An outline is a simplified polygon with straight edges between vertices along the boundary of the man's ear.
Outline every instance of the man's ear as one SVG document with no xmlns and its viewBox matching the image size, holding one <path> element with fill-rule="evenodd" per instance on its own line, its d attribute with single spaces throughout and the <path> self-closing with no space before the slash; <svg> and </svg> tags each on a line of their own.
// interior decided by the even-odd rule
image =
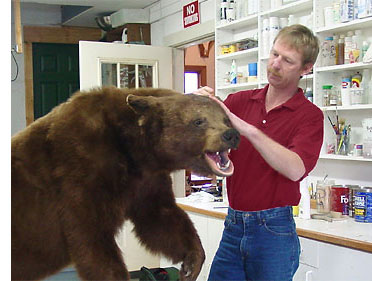
<svg viewBox="0 0 372 281">
<path fill-rule="evenodd" d="M 127 105 L 133 110 L 137 113 L 142 114 L 149 110 L 155 102 L 155 98 L 150 96 L 138 96 L 130 94 L 130 95 L 127 96 L 126 101 Z"/>
<path fill-rule="evenodd" d="M 313 63 L 306 63 L 303 67 L 303 69 L 301 73 L 301 76 L 303 76 L 309 73 L 313 67 Z"/>
</svg>

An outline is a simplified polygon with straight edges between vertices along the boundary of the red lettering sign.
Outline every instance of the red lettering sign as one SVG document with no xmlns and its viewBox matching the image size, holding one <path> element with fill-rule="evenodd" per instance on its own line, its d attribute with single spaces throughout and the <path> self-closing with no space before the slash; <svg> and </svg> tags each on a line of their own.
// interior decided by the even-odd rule
<svg viewBox="0 0 372 281">
<path fill-rule="evenodd" d="M 199 5 L 198 1 L 194 1 L 194 2 L 188 4 L 184 6 L 183 7 L 183 24 L 184 28 L 186 28 L 200 23 Z"/>
</svg>

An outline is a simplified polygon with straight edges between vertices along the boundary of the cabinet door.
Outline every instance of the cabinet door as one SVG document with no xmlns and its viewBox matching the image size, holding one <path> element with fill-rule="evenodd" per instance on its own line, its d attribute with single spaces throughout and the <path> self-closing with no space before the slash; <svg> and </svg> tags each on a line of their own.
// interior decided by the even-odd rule
<svg viewBox="0 0 372 281">
<path fill-rule="evenodd" d="M 203 215 L 192 213 L 188 213 L 189 216 L 192 221 L 193 222 L 199 236 L 206 255 L 206 260 L 208 259 L 208 217 L 207 217 Z M 205 262 L 199 275 L 197 279 L 197 281 L 203 281 L 207 280 L 208 275 L 208 271 L 206 267 L 206 261 Z"/>
</svg>

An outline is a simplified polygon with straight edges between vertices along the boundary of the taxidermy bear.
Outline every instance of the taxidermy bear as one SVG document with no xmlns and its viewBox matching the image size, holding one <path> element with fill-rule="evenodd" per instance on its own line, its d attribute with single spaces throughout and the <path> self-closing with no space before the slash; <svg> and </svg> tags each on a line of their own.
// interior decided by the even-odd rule
<svg viewBox="0 0 372 281">
<path fill-rule="evenodd" d="M 230 176 L 233 172 L 233 166 L 228 157 L 228 150 L 237 147 L 240 139 L 239 133 L 232 126 L 222 108 L 210 98 L 197 95 L 186 95 L 165 89 L 119 89 L 111 87 L 76 93 L 66 102 L 61 104 L 13 137 L 11 152 L 12 186 L 11 196 L 12 210 L 12 280 L 27 280 L 42 279 L 59 271 L 70 264 L 74 265 L 82 280 L 129 280 L 129 274 L 120 250 L 115 241 L 115 236 L 126 219 L 134 224 L 134 231 L 139 240 L 150 252 L 164 255 L 176 263 L 182 262 L 180 273 L 181 280 L 195 280 L 200 272 L 205 256 L 199 237 L 188 215 L 175 204 L 170 172 L 181 169 L 189 169 L 201 175 L 211 175 Z"/>
</svg>

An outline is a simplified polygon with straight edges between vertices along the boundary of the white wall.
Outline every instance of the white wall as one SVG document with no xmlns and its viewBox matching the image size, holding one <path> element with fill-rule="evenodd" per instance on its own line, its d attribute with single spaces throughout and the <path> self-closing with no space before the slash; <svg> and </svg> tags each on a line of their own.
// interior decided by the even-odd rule
<svg viewBox="0 0 372 281">
<path fill-rule="evenodd" d="M 25 88 L 24 65 L 24 55 L 20 54 L 14 53 L 19 69 L 18 78 L 13 82 L 11 82 L 11 135 L 13 135 L 19 131 L 26 127 L 25 106 Z M 56 5 L 46 5 L 27 3 L 21 3 L 21 21 L 22 25 L 59 25 L 61 22 L 61 13 L 60 6 Z M 11 47 L 15 49 L 14 15 L 13 6 L 12 4 L 11 17 Z M 16 74 L 16 65 L 12 57 L 11 59 L 11 77 L 14 78 Z"/>
<path fill-rule="evenodd" d="M 150 11 L 151 35 L 151 39 L 152 45 L 157 45 L 162 46 L 166 45 L 164 42 L 164 38 L 175 33 L 184 31 L 182 19 L 183 19 L 182 13 L 183 9 L 183 6 L 194 1 L 192 0 L 161 0 L 156 3 L 152 5 L 148 8 Z M 215 0 L 199 0 L 200 24 L 210 21 L 214 21 L 215 17 Z"/>
</svg>

